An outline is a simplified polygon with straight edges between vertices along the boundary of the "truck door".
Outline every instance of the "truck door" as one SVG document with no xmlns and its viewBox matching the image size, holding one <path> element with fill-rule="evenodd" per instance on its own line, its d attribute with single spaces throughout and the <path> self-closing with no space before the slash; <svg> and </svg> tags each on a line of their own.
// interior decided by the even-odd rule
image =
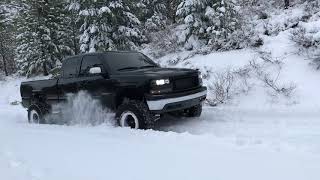
<svg viewBox="0 0 320 180">
<path fill-rule="evenodd" d="M 79 80 L 78 77 L 80 69 L 81 57 L 71 57 L 73 58 L 66 59 L 63 61 L 61 78 L 58 81 L 58 87 L 59 101 L 64 101 L 68 99 L 68 95 L 71 94 L 76 94 L 78 91 L 79 87 L 78 82 L 79 84 Z"/>
<path fill-rule="evenodd" d="M 109 108 L 113 109 L 115 105 L 114 103 L 115 101 L 115 89 L 114 82 L 111 78 L 110 80 L 106 67 L 103 65 L 102 58 L 104 58 L 98 55 L 85 55 L 82 60 L 79 77 L 79 90 L 83 90 L 88 92 L 93 98 L 100 100 L 102 104 Z"/>
</svg>

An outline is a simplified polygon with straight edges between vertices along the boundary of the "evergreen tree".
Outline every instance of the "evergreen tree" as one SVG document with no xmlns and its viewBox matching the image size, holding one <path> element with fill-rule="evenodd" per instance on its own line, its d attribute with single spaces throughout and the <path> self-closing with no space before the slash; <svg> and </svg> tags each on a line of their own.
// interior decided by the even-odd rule
<svg viewBox="0 0 320 180">
<path fill-rule="evenodd" d="M 172 24 L 176 22 L 176 13 L 177 7 L 181 0 L 141 0 L 140 5 L 141 6 L 137 9 L 135 14 L 138 14 L 138 18 L 143 22 L 146 30 L 149 31 L 158 31 L 166 28 L 168 24 Z"/>
<path fill-rule="evenodd" d="M 139 28 L 141 24 L 140 20 L 132 12 L 134 8 L 136 8 L 138 1 L 126 0 L 71 0 L 69 6 L 69 10 L 73 10 L 78 12 L 79 18 L 82 23 L 80 30 L 80 48 L 81 52 L 87 52 L 104 51 L 114 49 L 134 49 L 143 42 L 145 38 Z"/>
<path fill-rule="evenodd" d="M 2 68 L 6 76 L 14 72 L 15 68 L 14 55 L 15 44 L 14 37 L 14 28 L 12 25 L 12 19 L 10 13 L 11 9 L 9 5 L 2 2 L 0 2 L 0 68 Z"/>
<path fill-rule="evenodd" d="M 20 11 L 17 21 L 18 33 L 19 34 L 17 38 L 18 42 L 17 52 L 17 56 L 20 73 L 29 76 L 33 74 L 41 74 L 48 75 L 51 69 L 55 68 L 57 64 L 59 64 L 64 57 L 73 53 L 68 43 L 68 33 L 64 33 L 66 28 L 65 23 L 65 5 L 63 0 L 49 1 L 51 0 L 40 0 L 36 1 L 32 0 L 23 0 L 24 9 Z"/>
<path fill-rule="evenodd" d="M 138 13 L 140 10 L 140 14 L 139 18 L 144 24 L 145 29 L 148 31 L 157 31 L 165 28 L 167 22 L 167 20 L 168 22 L 166 5 L 167 1 L 165 0 L 142 0 L 142 4 L 143 4 L 142 8 L 137 9 Z"/>
<path fill-rule="evenodd" d="M 181 19 L 182 22 L 185 26 L 185 31 L 186 37 L 185 42 L 187 42 L 196 39 L 204 40 L 206 44 L 211 45 L 216 47 L 213 48 L 220 48 L 228 39 L 236 29 L 238 25 L 237 20 L 237 14 L 236 7 L 232 0 L 183 0 L 178 7 L 177 14 Z"/>
</svg>

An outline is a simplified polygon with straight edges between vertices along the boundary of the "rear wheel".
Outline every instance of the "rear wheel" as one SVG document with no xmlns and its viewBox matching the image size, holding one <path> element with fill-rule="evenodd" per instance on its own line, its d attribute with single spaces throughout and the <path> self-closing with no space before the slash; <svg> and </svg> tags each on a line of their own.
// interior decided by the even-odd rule
<svg viewBox="0 0 320 180">
<path fill-rule="evenodd" d="M 38 124 L 44 124 L 45 122 L 45 118 L 44 118 L 47 113 L 47 110 L 46 112 L 45 107 L 40 104 L 32 104 L 28 109 L 28 121 L 29 123 Z"/>
<path fill-rule="evenodd" d="M 119 107 L 116 113 L 116 118 L 120 127 L 129 127 L 133 129 L 152 129 L 154 126 L 154 117 L 150 112 L 148 108 L 143 102 L 135 100 L 125 100 Z"/>
</svg>

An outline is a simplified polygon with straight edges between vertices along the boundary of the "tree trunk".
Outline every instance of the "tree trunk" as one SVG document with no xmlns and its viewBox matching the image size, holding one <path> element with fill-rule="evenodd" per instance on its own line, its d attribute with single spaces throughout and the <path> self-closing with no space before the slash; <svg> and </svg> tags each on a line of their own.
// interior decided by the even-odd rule
<svg viewBox="0 0 320 180">
<path fill-rule="evenodd" d="M 7 64 L 5 55 L 4 52 L 5 54 L 5 49 L 2 39 L 1 40 L 0 44 L 1 56 L 2 56 L 3 64 L 4 68 L 5 76 L 8 76 Z"/>
<path fill-rule="evenodd" d="M 46 62 L 43 62 L 43 74 L 44 76 L 48 76 L 49 74 L 47 68 Z"/>
<path fill-rule="evenodd" d="M 175 23 L 176 21 L 176 12 L 178 4 L 178 0 L 167 0 L 166 4 L 167 8 L 166 6 L 167 12 L 167 16 L 171 21 L 172 19 L 172 23 Z"/>
<path fill-rule="evenodd" d="M 285 5 L 285 9 L 288 9 L 289 5 L 289 0 L 284 0 L 284 5 L 285 3 L 284 7 Z"/>
<path fill-rule="evenodd" d="M 3 63 L 4 68 L 5 76 L 8 76 L 7 64 L 6 59 L 4 55 L 2 55 Z"/>
</svg>

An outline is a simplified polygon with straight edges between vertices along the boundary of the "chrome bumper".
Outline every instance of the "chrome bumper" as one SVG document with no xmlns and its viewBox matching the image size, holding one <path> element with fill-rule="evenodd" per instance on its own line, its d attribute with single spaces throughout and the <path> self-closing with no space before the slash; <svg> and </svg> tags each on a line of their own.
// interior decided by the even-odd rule
<svg viewBox="0 0 320 180">
<path fill-rule="evenodd" d="M 156 100 L 148 100 L 147 103 L 149 110 L 154 111 L 159 111 L 163 110 L 164 107 L 168 104 L 174 103 L 181 102 L 198 98 L 205 96 L 206 96 L 207 92 L 206 90 L 198 93 L 197 93 L 185 96 L 183 96 L 175 98 L 171 98 Z"/>
</svg>

